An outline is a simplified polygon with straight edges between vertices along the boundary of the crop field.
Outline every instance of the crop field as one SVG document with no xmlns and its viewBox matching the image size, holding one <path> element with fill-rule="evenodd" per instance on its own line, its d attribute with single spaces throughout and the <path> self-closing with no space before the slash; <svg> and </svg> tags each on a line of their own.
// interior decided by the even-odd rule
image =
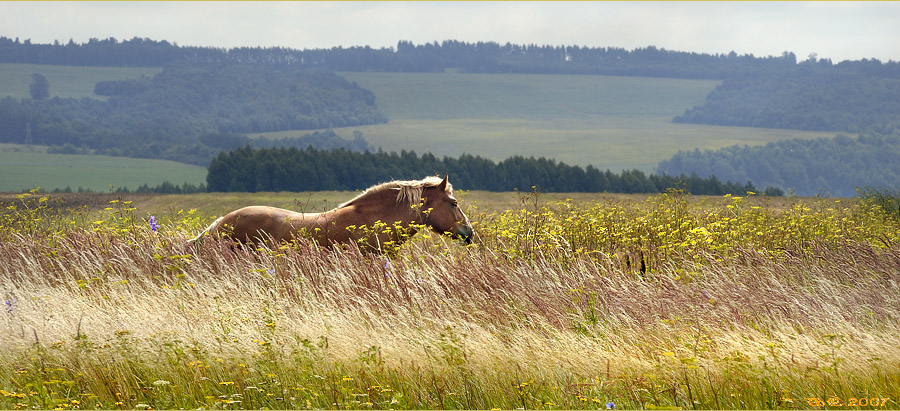
<svg viewBox="0 0 900 411">
<path fill-rule="evenodd" d="M 79 188 L 96 192 L 108 192 L 111 184 L 114 188 L 126 187 L 133 191 L 143 184 L 153 187 L 166 181 L 178 185 L 188 182 L 196 186 L 206 182 L 206 168 L 172 161 L 91 155 L 47 154 L 46 147 L 5 144 L 0 144 L 0 192 L 18 192 L 30 190 L 36 187 L 49 190 L 70 188 L 76 192 Z"/>
<path fill-rule="evenodd" d="M 0 343 L 0 409 L 493 409 L 896 409 L 900 404 L 900 220 L 866 199 L 772 199 L 758 196 L 694 197 L 675 192 L 651 196 L 506 194 L 463 192 L 460 200 L 477 233 L 475 244 L 466 247 L 440 235 L 416 235 L 392 257 L 360 253 L 356 248 L 324 249 L 300 239 L 291 244 L 235 249 L 212 239 L 196 249 L 183 244 L 222 211 L 249 202 L 312 210 L 346 200 L 353 193 L 161 196 L 44 196 L 32 192 L 0 199 L 0 284 L 5 302 Z"/>
<path fill-rule="evenodd" d="M 75 98 L 87 97 L 103 100 L 107 98 L 94 94 L 94 87 L 97 82 L 129 79 L 155 75 L 162 71 L 162 68 L 146 67 L 127 68 L 123 67 L 93 67 L 0 63 L 0 98 L 8 97 L 19 98 L 30 98 L 29 86 L 32 80 L 30 76 L 34 73 L 39 73 L 48 79 L 50 97 Z"/>
</svg>

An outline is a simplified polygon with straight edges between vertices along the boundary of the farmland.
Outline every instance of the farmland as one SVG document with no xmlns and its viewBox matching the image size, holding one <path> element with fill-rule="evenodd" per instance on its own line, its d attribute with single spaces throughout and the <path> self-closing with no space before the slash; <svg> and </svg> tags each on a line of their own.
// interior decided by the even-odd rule
<svg viewBox="0 0 900 411">
<path fill-rule="evenodd" d="M 770 199 L 763 197 L 694 197 L 675 192 L 652 196 L 532 194 L 461 192 L 461 202 L 478 233 L 476 245 L 465 247 L 439 236 L 418 235 L 393 258 L 316 248 L 303 241 L 278 247 L 236 251 L 214 241 L 194 250 L 182 244 L 222 210 L 253 202 L 314 210 L 348 199 L 353 193 L 164 196 L 106 197 L 106 205 L 66 211 L 55 199 L 32 194 L 5 198 L 0 223 L 0 285 L 5 293 L 6 315 L 0 357 L 0 408 L 338 408 L 595 409 L 599 408 L 818 409 L 829 401 L 836 408 L 897 408 L 900 326 L 898 221 L 862 199 Z"/>
</svg>

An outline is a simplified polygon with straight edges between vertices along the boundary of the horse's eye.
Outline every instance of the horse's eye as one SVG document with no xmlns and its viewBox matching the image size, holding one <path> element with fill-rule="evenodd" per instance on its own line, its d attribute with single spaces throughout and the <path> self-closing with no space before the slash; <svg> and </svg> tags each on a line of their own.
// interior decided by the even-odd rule
<svg viewBox="0 0 900 411">
<path fill-rule="evenodd" d="M 453 201 L 450 203 L 452 207 L 458 207 L 458 203 L 457 201 Z"/>
</svg>

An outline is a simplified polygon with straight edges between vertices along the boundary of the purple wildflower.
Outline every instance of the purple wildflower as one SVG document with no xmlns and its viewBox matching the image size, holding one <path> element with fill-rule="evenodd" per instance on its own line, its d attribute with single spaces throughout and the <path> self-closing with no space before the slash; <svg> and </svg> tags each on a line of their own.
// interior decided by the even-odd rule
<svg viewBox="0 0 900 411">
<path fill-rule="evenodd" d="M 157 220 L 155 216 L 151 215 L 149 219 L 149 221 L 150 229 L 154 232 L 156 232 L 159 226 L 158 220 Z"/>
<path fill-rule="evenodd" d="M 8 314 L 12 314 L 15 309 L 15 305 L 17 300 L 15 297 L 10 298 L 12 299 L 7 299 L 5 302 L 5 307 Z"/>
<path fill-rule="evenodd" d="M 616 408 L 615 403 L 611 401 L 607 403 L 606 404 L 606 409 L 609 410 L 615 410 Z"/>
</svg>

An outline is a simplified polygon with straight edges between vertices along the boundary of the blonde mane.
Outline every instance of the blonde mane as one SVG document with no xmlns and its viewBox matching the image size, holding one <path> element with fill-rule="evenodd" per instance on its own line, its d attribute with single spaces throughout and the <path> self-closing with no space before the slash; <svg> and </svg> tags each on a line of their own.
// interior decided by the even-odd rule
<svg viewBox="0 0 900 411">
<path fill-rule="evenodd" d="M 421 202 L 424 188 L 437 186 L 444 180 L 440 177 L 433 176 L 418 180 L 408 180 L 404 181 L 398 180 L 388 182 L 376 185 L 369 188 L 354 198 L 338 206 L 337 208 L 342 208 L 356 203 L 373 195 L 380 194 L 389 190 L 397 191 L 396 200 L 397 204 L 413 205 Z M 452 195 L 452 186 L 448 181 L 446 189 L 447 193 Z"/>
</svg>

